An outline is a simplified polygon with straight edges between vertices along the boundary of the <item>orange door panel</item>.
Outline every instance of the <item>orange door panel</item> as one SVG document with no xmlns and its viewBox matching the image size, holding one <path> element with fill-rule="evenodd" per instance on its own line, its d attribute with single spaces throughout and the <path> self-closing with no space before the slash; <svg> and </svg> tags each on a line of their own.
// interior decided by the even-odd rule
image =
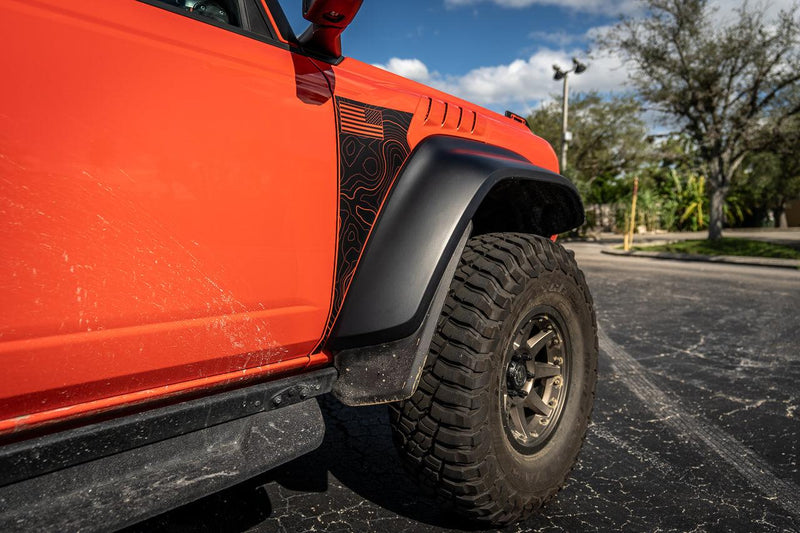
<svg viewBox="0 0 800 533">
<path fill-rule="evenodd" d="M 308 60 L 273 45 L 133 0 L 94 1 L 72 3 L 7 1 L 0 28 L 4 50 L 0 60 L 4 81 L 0 86 L 0 359 L 0 431 L 27 424 L 20 415 L 68 408 L 77 413 L 97 404 L 114 405 L 113 398 L 181 383 L 202 382 L 212 376 L 253 369 L 291 368 L 308 364 L 310 353 L 322 335 L 330 305 L 336 236 L 337 158 L 333 106 L 325 79 Z"/>
</svg>

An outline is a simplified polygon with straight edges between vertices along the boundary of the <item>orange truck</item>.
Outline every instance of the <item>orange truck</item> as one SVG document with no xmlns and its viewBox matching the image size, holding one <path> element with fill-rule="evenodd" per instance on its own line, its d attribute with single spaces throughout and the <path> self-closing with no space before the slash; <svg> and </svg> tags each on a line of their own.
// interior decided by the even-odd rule
<svg viewBox="0 0 800 533">
<path fill-rule="evenodd" d="M 359 10 L 361 0 L 305 0 L 301 6 L 309 28 L 296 36 L 277 0 L 90 0 L 68 3 L 45 0 L 3 0 L 0 102 L 0 303 L 0 530 L 91 530 L 123 527 L 227 487 L 310 451 L 321 443 L 325 425 L 315 396 L 331 392 L 348 406 L 388 403 L 398 450 L 423 491 L 446 507 L 483 522 L 504 524 L 526 517 L 554 495 L 575 463 L 587 426 L 594 394 L 597 360 L 596 324 L 590 294 L 571 254 L 549 237 L 582 224 L 584 211 L 575 187 L 559 174 L 555 151 L 514 114 L 501 115 L 342 55 L 340 35 Z"/>
</svg>

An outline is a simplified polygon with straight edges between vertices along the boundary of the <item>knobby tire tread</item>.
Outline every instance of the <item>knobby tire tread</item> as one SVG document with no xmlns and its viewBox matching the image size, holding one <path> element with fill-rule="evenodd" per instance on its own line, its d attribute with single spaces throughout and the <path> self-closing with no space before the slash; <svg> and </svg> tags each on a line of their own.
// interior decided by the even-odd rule
<svg viewBox="0 0 800 533">
<path fill-rule="evenodd" d="M 497 462 L 493 456 L 487 439 L 480 437 L 489 422 L 489 408 L 478 395 L 489 383 L 493 359 L 494 336 L 501 327 L 510 301 L 524 289 L 526 280 L 538 277 L 542 272 L 559 270 L 574 281 L 591 312 L 595 354 L 598 347 L 592 298 L 572 253 L 544 238 L 528 234 L 495 233 L 477 236 L 468 241 L 447 296 L 418 389 L 410 399 L 389 405 L 393 436 L 407 470 L 416 480 L 425 494 L 436 499 L 441 505 L 468 517 L 495 524 L 506 524 L 528 515 L 555 497 L 574 467 L 578 454 L 570 458 L 571 465 L 562 479 L 556 480 L 547 494 L 536 498 L 514 498 L 513 489 L 505 484 Z M 596 363 L 591 370 L 591 403 L 595 395 Z"/>
</svg>

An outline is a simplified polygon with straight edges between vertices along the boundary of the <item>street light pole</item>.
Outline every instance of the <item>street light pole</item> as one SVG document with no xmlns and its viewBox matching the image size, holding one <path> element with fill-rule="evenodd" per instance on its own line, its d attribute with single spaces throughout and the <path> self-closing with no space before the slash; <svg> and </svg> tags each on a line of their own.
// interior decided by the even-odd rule
<svg viewBox="0 0 800 533">
<path fill-rule="evenodd" d="M 561 159 L 560 169 L 563 173 L 567 166 L 567 153 L 569 141 L 567 137 L 568 133 L 568 73 L 565 73 L 563 80 L 562 111 Z"/>
<path fill-rule="evenodd" d="M 552 65 L 555 72 L 554 79 L 558 81 L 563 79 L 562 114 L 561 156 L 560 161 L 560 169 L 563 174 L 567 166 L 567 157 L 568 145 L 571 140 L 571 135 L 568 129 L 568 79 L 570 73 L 580 74 L 586 70 L 587 66 L 573 57 L 573 68 L 569 70 L 563 70 L 557 65 Z"/>
</svg>

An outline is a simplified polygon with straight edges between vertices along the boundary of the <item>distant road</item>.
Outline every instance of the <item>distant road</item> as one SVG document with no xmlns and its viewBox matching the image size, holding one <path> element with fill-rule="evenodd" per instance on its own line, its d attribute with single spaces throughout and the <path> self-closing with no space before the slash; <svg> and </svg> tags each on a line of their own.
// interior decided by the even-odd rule
<svg viewBox="0 0 800 533">
<path fill-rule="evenodd" d="M 723 236 L 767 241 L 790 246 L 800 250 L 800 227 L 793 227 L 784 229 L 768 228 L 747 228 L 725 229 Z M 680 232 L 635 234 L 635 243 L 644 243 L 658 241 L 665 241 L 704 239 L 709 235 L 707 231 L 699 232 Z M 598 233 L 593 237 L 604 243 L 623 243 L 623 238 L 622 234 L 607 233 Z"/>
</svg>

